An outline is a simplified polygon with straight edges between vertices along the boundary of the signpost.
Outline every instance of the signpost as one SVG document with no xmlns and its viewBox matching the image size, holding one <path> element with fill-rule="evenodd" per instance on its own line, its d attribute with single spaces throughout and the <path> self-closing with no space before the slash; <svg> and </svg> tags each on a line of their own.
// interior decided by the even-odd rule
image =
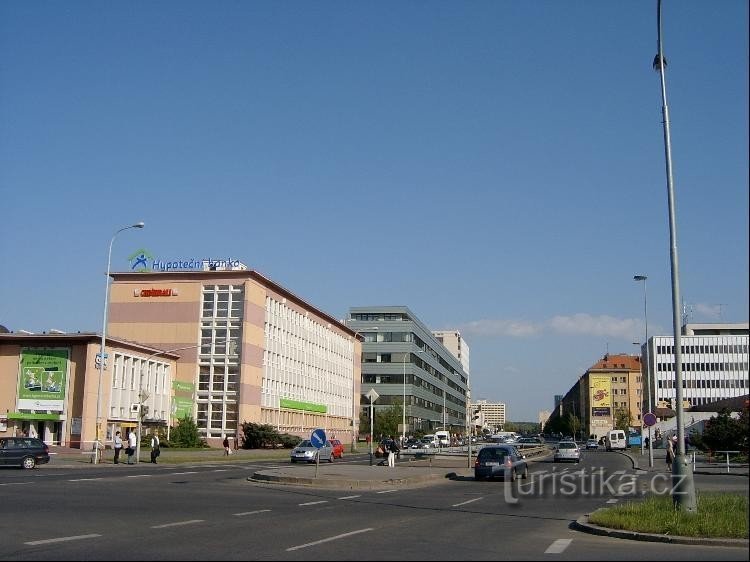
<svg viewBox="0 0 750 562">
<path fill-rule="evenodd" d="M 372 388 L 365 394 L 370 401 L 370 429 L 369 452 L 369 465 L 372 466 L 373 464 L 373 435 L 374 411 L 374 407 L 373 403 L 380 395 Z"/>
<path fill-rule="evenodd" d="M 312 431 L 310 439 L 311 444 L 317 449 L 316 454 L 316 466 L 315 477 L 317 478 L 318 473 L 319 461 L 319 451 L 325 444 L 327 440 L 326 434 L 324 429 L 318 428 Z"/>
</svg>

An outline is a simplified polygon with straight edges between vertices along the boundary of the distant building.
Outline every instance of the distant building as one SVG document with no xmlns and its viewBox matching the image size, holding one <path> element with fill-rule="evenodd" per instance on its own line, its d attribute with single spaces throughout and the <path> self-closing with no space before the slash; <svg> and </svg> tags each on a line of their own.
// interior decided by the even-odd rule
<svg viewBox="0 0 750 562">
<path fill-rule="evenodd" d="M 486 400 L 477 400 L 476 402 L 472 402 L 472 406 L 479 409 L 483 418 L 484 423 L 483 427 L 487 428 L 493 431 L 503 430 L 502 429 L 506 423 L 506 404 L 504 403 L 490 402 Z"/>
<path fill-rule="evenodd" d="M 541 410 L 538 414 L 538 422 L 540 426 L 540 428 L 543 428 L 547 421 L 550 417 L 552 413 L 550 410 Z"/>
<path fill-rule="evenodd" d="M 436 339 L 446 347 L 461 363 L 465 372 L 470 375 L 469 347 L 465 340 L 458 331 L 434 331 L 432 332 Z"/>
</svg>

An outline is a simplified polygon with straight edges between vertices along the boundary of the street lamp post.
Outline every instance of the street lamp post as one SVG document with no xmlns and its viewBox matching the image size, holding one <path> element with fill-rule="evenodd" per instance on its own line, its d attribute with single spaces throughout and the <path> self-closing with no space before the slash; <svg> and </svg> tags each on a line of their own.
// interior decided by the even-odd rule
<svg viewBox="0 0 750 562">
<path fill-rule="evenodd" d="M 143 221 L 129 226 L 121 228 L 115 232 L 110 241 L 109 245 L 106 276 L 105 281 L 105 292 L 103 316 L 103 320 L 99 358 L 99 374 L 97 396 L 96 427 L 96 437 L 94 459 L 94 464 L 98 464 L 100 455 L 100 429 L 101 407 L 101 389 L 103 374 L 105 363 L 105 353 L 108 307 L 110 277 L 111 257 L 113 242 L 119 233 L 132 228 L 143 228 L 145 225 Z"/>
<path fill-rule="evenodd" d="M 646 381 L 647 393 L 647 402 L 648 412 L 652 413 L 653 407 L 651 391 L 650 372 L 649 350 L 648 333 L 647 298 L 647 287 L 646 289 L 647 276 L 643 275 L 635 275 L 634 280 L 639 282 L 643 280 L 644 298 L 645 341 L 645 350 L 644 373 Z M 653 467 L 653 443 L 651 426 L 648 426 L 648 436 L 649 442 L 648 447 L 649 467 Z M 642 414 L 642 422 L 643 420 L 643 412 Z M 644 410 L 641 407 L 641 412 Z M 643 443 L 643 439 L 640 441 Z M 643 453 L 643 445 L 642 450 Z"/>
<path fill-rule="evenodd" d="M 672 493 L 674 506 L 688 512 L 697 512 L 697 506 L 693 474 L 685 459 L 683 392 L 682 359 L 681 340 L 679 275 L 675 213 L 675 200 L 674 196 L 669 119 L 665 79 L 665 68 L 667 63 L 663 55 L 661 10 L 662 0 L 657 0 L 657 18 L 658 38 L 657 43 L 658 51 L 653 63 L 653 68 L 659 72 L 661 88 L 663 123 L 669 215 L 670 250 L 674 344 L 676 396 L 676 415 L 678 442 L 678 449 L 673 462 L 672 475 Z"/>
</svg>

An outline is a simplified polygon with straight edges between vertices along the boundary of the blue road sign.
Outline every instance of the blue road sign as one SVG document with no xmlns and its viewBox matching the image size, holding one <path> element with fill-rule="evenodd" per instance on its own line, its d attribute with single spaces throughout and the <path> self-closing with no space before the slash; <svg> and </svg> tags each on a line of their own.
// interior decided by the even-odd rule
<svg viewBox="0 0 750 562">
<path fill-rule="evenodd" d="M 324 446 L 327 440 L 325 430 L 318 428 L 313 431 L 310 438 L 311 444 L 318 449 Z"/>
</svg>

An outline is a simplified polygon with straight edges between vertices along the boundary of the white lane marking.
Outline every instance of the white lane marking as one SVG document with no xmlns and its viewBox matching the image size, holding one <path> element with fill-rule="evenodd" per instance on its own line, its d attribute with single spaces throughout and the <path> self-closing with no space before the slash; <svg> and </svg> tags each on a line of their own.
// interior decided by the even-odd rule
<svg viewBox="0 0 750 562">
<path fill-rule="evenodd" d="M 452 507 L 456 507 L 468 504 L 483 499 L 482 497 L 478 497 L 478 498 L 471 499 L 457 504 L 452 505 Z"/>
<path fill-rule="evenodd" d="M 316 501 L 298 504 L 300 506 L 305 506 L 314 505 L 318 504 L 327 503 L 327 500 L 319 500 L 321 501 Z"/>
<path fill-rule="evenodd" d="M 545 554 L 560 554 L 569 546 L 573 539 L 557 539 L 549 546 L 545 552 Z"/>
<path fill-rule="evenodd" d="M 188 471 L 184 472 L 179 472 L 169 473 L 169 475 L 178 475 L 195 474 L 199 472 L 197 471 Z"/>
<path fill-rule="evenodd" d="M 395 489 L 391 489 L 389 490 L 385 490 L 377 492 L 377 494 L 383 494 L 395 492 L 399 491 Z"/>
<path fill-rule="evenodd" d="M 86 534 L 88 535 L 83 535 L 62 537 L 50 539 L 41 540 L 25 542 L 24 544 L 33 546 L 37 545 L 68 541 L 77 540 L 100 537 L 100 534 Z"/>
<path fill-rule="evenodd" d="M 605 503 L 610 504 L 618 503 L 619 500 L 615 499 L 610 499 Z"/>
<path fill-rule="evenodd" d="M 226 469 L 216 469 L 211 472 L 223 472 L 228 470 Z"/>
<path fill-rule="evenodd" d="M 151 528 L 156 529 L 186 525 L 203 522 L 205 520 L 199 519 L 194 520 L 190 520 L 178 522 L 170 523 L 159 525 L 151 526 Z"/>
<path fill-rule="evenodd" d="M 139 475 L 131 475 L 125 476 L 128 478 L 136 478 L 149 477 L 153 476 L 150 474 L 143 474 Z"/>
<path fill-rule="evenodd" d="M 374 530 L 374 528 L 366 528 L 342 534 L 312 542 L 288 548 L 285 550 L 288 552 L 332 541 L 347 537 L 358 534 L 368 532 Z"/>
<path fill-rule="evenodd" d="M 0 486 L 5 486 L 20 485 L 24 485 L 31 484 L 34 482 L 13 482 L 9 483 L 1 483 Z"/>
<path fill-rule="evenodd" d="M 347 496 L 336 498 L 339 500 L 344 500 L 357 498 L 362 496 L 360 495 L 350 495 L 352 496 Z"/>
<path fill-rule="evenodd" d="M 93 478 L 87 478 L 71 479 L 67 480 L 70 482 L 89 481 L 103 480 L 103 477 L 95 477 Z"/>
<path fill-rule="evenodd" d="M 257 510 L 245 512 L 236 513 L 233 515 L 238 516 L 242 516 L 249 515 L 266 512 L 270 512 L 272 510 L 268 509 L 259 509 L 261 510 Z"/>
</svg>

